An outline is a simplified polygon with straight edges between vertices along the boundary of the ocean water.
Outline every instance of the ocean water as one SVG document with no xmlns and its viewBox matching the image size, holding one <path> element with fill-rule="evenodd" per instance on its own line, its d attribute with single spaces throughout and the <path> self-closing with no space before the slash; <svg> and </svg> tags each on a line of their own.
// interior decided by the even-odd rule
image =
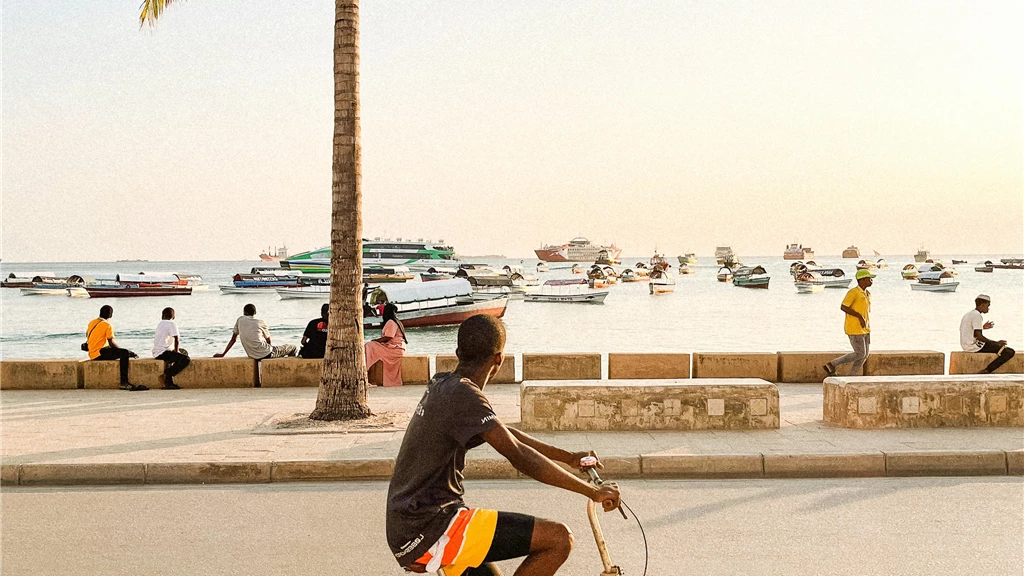
<svg viewBox="0 0 1024 576">
<path fill-rule="evenodd" d="M 647 283 L 615 284 L 603 305 L 547 304 L 511 301 L 504 319 L 508 332 L 507 352 L 615 352 L 841 350 L 849 348 L 839 307 L 846 290 L 828 289 L 818 294 L 798 294 L 788 271 L 790 263 L 779 257 L 742 257 L 746 265 L 763 264 L 772 276 L 769 290 L 744 289 L 716 281 L 717 266 L 712 257 L 702 257 L 695 274 L 678 276 L 675 293 L 649 296 Z M 81 358 L 86 326 L 103 304 L 111 304 L 115 311 L 112 319 L 118 343 L 149 358 L 154 330 L 164 306 L 174 306 L 183 344 L 193 356 L 208 356 L 221 351 L 230 337 L 232 325 L 248 301 L 257 305 L 258 316 L 269 324 L 274 344 L 298 343 L 306 322 L 319 315 L 319 301 L 282 300 L 273 292 L 257 295 L 222 295 L 215 285 L 230 283 L 231 276 L 261 263 L 247 262 L 52 263 L 0 264 L 3 276 L 20 271 L 50 271 L 62 275 L 106 272 L 135 273 L 143 270 L 200 274 L 212 288 L 186 297 L 101 299 L 22 295 L 18 289 L 0 289 L 0 354 L 5 358 Z M 953 257 L 970 261 L 958 266 L 960 285 L 955 293 L 914 292 L 900 275 L 903 265 L 913 262 L 912 256 L 887 257 L 891 267 L 879 270 L 872 292 L 872 349 L 959 350 L 958 329 L 961 316 L 973 307 L 973 298 L 981 292 L 992 296 L 992 306 L 987 318 L 997 323 L 987 334 L 992 339 L 1007 339 L 1014 348 L 1024 348 L 1024 270 L 996 270 L 990 274 L 974 272 L 974 263 L 1013 256 L 1000 255 L 938 256 L 948 265 Z M 449 354 L 455 350 L 457 327 L 409 329 L 408 353 Z M 821 265 L 842 267 L 852 278 L 856 261 L 824 256 L 815 260 Z M 466 259 L 500 266 L 512 262 L 534 270 L 537 259 Z M 566 268 L 538 275 L 542 280 L 572 276 Z M 624 265 L 631 266 L 645 257 L 623 258 Z M 244 355 L 240 344 L 229 355 Z M 379 337 L 379 332 L 367 331 L 366 338 Z"/>
</svg>

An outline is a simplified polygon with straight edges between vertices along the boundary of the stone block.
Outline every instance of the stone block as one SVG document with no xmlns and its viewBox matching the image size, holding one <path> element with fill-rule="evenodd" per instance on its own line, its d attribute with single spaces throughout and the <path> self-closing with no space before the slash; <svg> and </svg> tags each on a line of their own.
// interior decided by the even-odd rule
<svg viewBox="0 0 1024 576">
<path fill-rule="evenodd" d="M 880 452 L 856 453 L 783 454 L 764 454 L 764 469 L 766 477 L 783 478 L 865 477 L 880 477 L 886 475 L 885 454 Z"/>
<path fill-rule="evenodd" d="M 21 465 L 20 485 L 102 485 L 125 484 L 143 484 L 145 480 L 145 464 L 141 463 L 39 463 Z"/>
<path fill-rule="evenodd" d="M 19 481 L 21 466 L 16 464 L 0 464 L 0 486 L 5 486 L 18 485 Z"/>
<path fill-rule="evenodd" d="M 350 459 L 331 461 L 287 461 L 273 462 L 271 466 L 271 481 L 276 482 L 332 481 L 349 480 L 380 479 L 390 478 L 394 469 L 394 459 Z"/>
<path fill-rule="evenodd" d="M 609 379 L 684 379 L 690 377 L 690 354 L 686 353 L 608 353 L 608 367 Z"/>
<path fill-rule="evenodd" d="M 601 354 L 582 353 L 580 354 L 523 354 L 523 380 L 601 380 Z"/>
<path fill-rule="evenodd" d="M 499 371 L 490 382 L 493 383 L 516 383 L 515 367 L 516 363 L 514 356 L 510 354 L 505 356 L 503 363 Z M 435 358 L 435 374 L 454 371 L 458 364 L 458 360 L 456 356 L 452 355 L 437 355 Z"/>
<path fill-rule="evenodd" d="M 827 351 L 825 352 L 778 352 L 778 381 L 786 383 L 821 383 L 827 376 L 822 365 L 849 352 L 850 351 Z M 848 364 L 840 367 L 842 374 L 846 375 L 852 366 Z M 863 375 L 864 371 L 863 367 L 858 375 Z"/>
<path fill-rule="evenodd" d="M 921 375 L 917 376 L 868 376 L 856 378 L 827 378 L 823 387 L 823 413 L 825 422 L 848 428 L 920 428 L 939 427 L 1024 426 L 1024 377 L 1017 375 Z"/>
<path fill-rule="evenodd" d="M 918 351 L 884 350 L 882 351 L 871 351 L 865 363 L 864 370 L 865 375 L 895 376 L 900 375 L 943 375 L 945 371 L 945 358 L 944 353 L 935 351 Z"/>
<path fill-rule="evenodd" d="M 886 453 L 886 473 L 891 476 L 966 476 L 989 475 L 1007 475 L 1006 452 L 999 450 L 979 450 L 977 451 L 941 451 L 895 452 Z"/>
<path fill-rule="evenodd" d="M 231 357 L 229 358 L 192 358 L 190 365 L 175 378 L 175 383 L 184 388 L 251 388 L 255 386 L 256 380 L 256 361 L 246 357 Z"/>
<path fill-rule="evenodd" d="M 260 377 L 261 387 L 267 388 L 276 387 L 319 387 L 323 364 L 323 359 L 308 359 L 296 357 L 288 357 L 286 358 L 266 359 L 260 361 Z"/>
<path fill-rule="evenodd" d="M 105 361 L 90 360 L 81 363 L 81 369 L 83 388 L 88 389 L 117 389 L 120 384 L 119 361 Z M 129 380 L 134 384 L 140 384 L 152 388 L 161 386 L 158 377 L 164 372 L 164 361 L 149 358 L 129 359 Z"/>
<path fill-rule="evenodd" d="M 996 354 L 969 353 L 961 351 L 950 352 L 949 374 L 978 374 L 996 358 Z M 1012 359 L 995 371 L 996 374 L 1008 373 L 1013 374 L 1024 374 L 1024 352 L 1018 351 Z"/>
<path fill-rule="evenodd" d="M 585 380 L 553 381 L 525 381 L 520 385 L 522 425 L 525 429 L 536 430 L 722 430 L 777 429 L 779 425 L 779 400 L 777 386 L 759 379 L 687 379 L 683 380 L 623 380 L 594 382 Z"/>
<path fill-rule="evenodd" d="M 654 455 L 641 455 L 642 474 L 644 477 L 659 478 L 760 478 L 764 474 L 762 454 L 686 454 L 674 455 L 656 454 Z"/>
<path fill-rule="evenodd" d="M 429 355 L 405 355 L 402 359 L 402 377 L 403 385 L 418 384 L 427 384 L 430 378 L 429 365 Z M 377 385 L 382 385 L 383 381 L 383 364 L 379 361 L 373 366 L 369 367 L 368 374 L 368 380 L 370 384 Z"/>
<path fill-rule="evenodd" d="M 271 477 L 270 462 L 160 462 L 146 464 L 145 480 L 147 484 L 202 484 L 225 483 L 263 483 L 270 482 Z"/>
<path fill-rule="evenodd" d="M 67 359 L 57 360 L 28 360 L 4 359 L 0 362 L 0 390 L 16 390 L 75 389 L 79 387 L 80 381 L 80 361 Z"/>
<path fill-rule="evenodd" d="M 1020 476 L 1024 475 L 1024 450 L 1013 450 L 1009 451 L 1006 451 L 1007 469 L 1007 473 L 1010 475 Z"/>
<path fill-rule="evenodd" d="M 756 378 L 771 382 L 778 381 L 778 355 L 774 353 L 694 353 L 693 358 L 692 374 L 693 378 Z"/>
</svg>

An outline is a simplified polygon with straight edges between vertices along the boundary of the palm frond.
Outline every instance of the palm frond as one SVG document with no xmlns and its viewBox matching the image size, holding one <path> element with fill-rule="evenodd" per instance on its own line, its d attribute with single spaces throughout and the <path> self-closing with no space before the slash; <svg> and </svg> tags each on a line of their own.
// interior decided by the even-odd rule
<svg viewBox="0 0 1024 576">
<path fill-rule="evenodd" d="M 155 26 L 157 20 L 162 14 L 166 8 L 178 0 L 143 0 L 140 9 L 140 27 L 148 23 L 151 26 Z"/>
</svg>

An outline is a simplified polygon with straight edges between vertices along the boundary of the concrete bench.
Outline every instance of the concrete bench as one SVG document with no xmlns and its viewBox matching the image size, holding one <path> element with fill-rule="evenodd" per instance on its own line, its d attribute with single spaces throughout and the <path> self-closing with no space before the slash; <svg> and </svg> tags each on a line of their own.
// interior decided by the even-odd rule
<svg viewBox="0 0 1024 576">
<path fill-rule="evenodd" d="M 255 386 L 257 376 L 256 371 L 256 361 L 247 357 L 232 357 L 230 358 L 191 358 L 191 362 L 187 368 L 174 378 L 175 383 L 184 388 L 251 388 Z"/>
<path fill-rule="evenodd" d="M 424 384 L 428 383 L 430 378 L 429 365 L 429 355 L 405 355 L 402 359 L 402 375 L 403 385 L 416 384 Z M 377 385 L 382 385 L 383 381 L 383 365 L 380 360 L 372 366 L 368 367 L 368 380 L 370 384 Z"/>
<path fill-rule="evenodd" d="M 80 379 L 80 360 L 37 360 L 33 359 L 19 360 L 5 360 L 0 361 L 0 389 L 6 390 L 75 389 L 79 387 Z"/>
<path fill-rule="evenodd" d="M 589 381 L 585 380 L 557 381 L 524 381 L 521 385 L 521 425 L 528 430 L 588 431 L 597 430 L 619 431 L 632 430 L 735 430 L 779 428 L 779 395 L 775 385 L 760 379 L 682 379 L 653 382 L 648 380 Z"/>
<path fill-rule="evenodd" d="M 827 376 L 822 365 L 849 352 L 847 351 L 815 352 L 778 352 L 778 382 L 789 383 L 821 383 Z M 850 365 L 840 366 L 840 371 L 845 376 L 851 368 Z M 858 375 L 863 375 L 864 371 L 863 367 Z"/>
<path fill-rule="evenodd" d="M 832 377 L 824 381 L 823 410 L 824 422 L 848 428 L 918 428 L 937 427 L 1024 426 L 1024 377 L 1018 375 L 950 376 L 870 376 L 850 378 Z"/>
<path fill-rule="evenodd" d="M 622 379 L 684 379 L 690 377 L 690 354 L 684 353 L 608 353 L 608 367 L 609 379 L 617 380 Z"/>
<path fill-rule="evenodd" d="M 490 382 L 495 383 L 516 383 L 515 366 L 515 357 L 510 354 L 505 356 L 503 363 L 499 371 Z M 452 355 L 437 355 L 435 358 L 435 374 L 454 371 L 458 364 L 458 360 L 456 356 Z"/>
<path fill-rule="evenodd" d="M 594 353 L 566 354 L 527 354 L 523 353 L 523 380 L 599 380 L 601 376 L 601 355 Z"/>
<path fill-rule="evenodd" d="M 949 374 L 978 374 L 996 358 L 996 354 L 971 353 L 960 351 L 955 351 L 950 354 Z M 1012 359 L 996 370 L 996 374 L 1008 373 L 1015 374 L 1024 374 L 1024 352 L 1018 351 Z"/>
<path fill-rule="evenodd" d="M 865 375 L 872 376 L 921 375 L 943 375 L 945 371 L 945 353 L 934 351 L 888 350 L 881 351 L 871 351 L 865 363 L 864 370 Z"/>
<path fill-rule="evenodd" d="M 265 388 L 280 387 L 319 387 L 323 364 L 323 359 L 308 359 L 297 357 L 285 357 L 287 358 L 265 359 L 260 361 L 260 385 Z"/>
<path fill-rule="evenodd" d="M 693 378 L 757 378 L 771 382 L 775 382 L 778 377 L 778 355 L 774 353 L 693 353 Z"/>
<path fill-rule="evenodd" d="M 120 384 L 119 360 L 88 360 L 80 363 L 83 388 L 88 389 L 117 389 Z M 129 380 L 134 384 L 140 384 L 152 388 L 161 386 L 158 377 L 164 372 L 164 361 L 150 358 L 129 359 Z"/>
</svg>

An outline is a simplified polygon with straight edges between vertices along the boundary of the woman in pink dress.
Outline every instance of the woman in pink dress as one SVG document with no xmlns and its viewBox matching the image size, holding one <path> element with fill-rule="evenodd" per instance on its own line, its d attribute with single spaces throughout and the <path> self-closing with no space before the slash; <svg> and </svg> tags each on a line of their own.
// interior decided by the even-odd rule
<svg viewBox="0 0 1024 576">
<path fill-rule="evenodd" d="M 367 370 L 378 361 L 383 362 L 383 386 L 402 386 L 402 359 L 405 353 L 405 344 L 407 340 L 403 326 L 397 315 L 397 307 L 393 304 L 389 303 L 384 306 L 382 336 L 378 338 L 365 343 L 365 354 Z"/>
</svg>

